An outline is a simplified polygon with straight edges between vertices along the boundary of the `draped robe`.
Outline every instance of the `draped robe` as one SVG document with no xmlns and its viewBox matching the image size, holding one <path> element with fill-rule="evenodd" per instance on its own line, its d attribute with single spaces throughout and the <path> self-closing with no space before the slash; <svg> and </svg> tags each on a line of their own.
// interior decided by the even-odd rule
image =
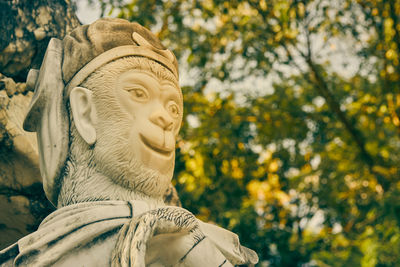
<svg viewBox="0 0 400 267">
<path fill-rule="evenodd" d="M 37 231 L 25 236 L 16 243 L 0 252 L 0 266 L 111 266 L 111 254 L 117 240 L 118 232 L 122 226 L 133 218 L 150 210 L 148 203 L 141 201 L 97 201 L 76 204 L 64 207 L 57 210 L 44 219 Z M 220 227 L 198 220 L 201 230 L 205 236 L 204 240 L 195 247 L 185 247 L 185 238 L 178 233 L 173 236 L 169 234 L 160 234 L 153 237 L 148 244 L 145 260 L 147 266 L 163 266 L 159 258 L 170 259 L 173 266 L 228 266 L 246 263 L 249 256 L 257 257 L 255 253 L 249 249 L 240 245 L 237 235 Z M 172 246 L 177 246 L 185 260 L 178 263 L 170 254 Z M 201 265 L 195 260 L 201 257 Z M 186 257 L 188 253 L 191 257 Z"/>
</svg>

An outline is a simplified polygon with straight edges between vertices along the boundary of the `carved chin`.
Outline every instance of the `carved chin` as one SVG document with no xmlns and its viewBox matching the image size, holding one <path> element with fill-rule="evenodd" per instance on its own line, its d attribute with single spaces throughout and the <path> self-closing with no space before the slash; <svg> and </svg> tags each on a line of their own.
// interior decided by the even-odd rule
<svg viewBox="0 0 400 267">
<path fill-rule="evenodd" d="M 174 151 L 167 156 L 154 150 L 154 147 L 144 144 L 137 129 L 143 129 L 145 125 L 141 124 L 140 120 L 132 120 L 129 115 L 119 110 L 119 106 L 109 101 L 104 103 L 99 101 L 98 105 L 102 107 L 102 111 L 98 115 L 98 120 L 102 123 L 96 124 L 97 140 L 93 149 L 94 162 L 96 170 L 109 178 L 113 182 L 127 189 L 144 194 L 151 197 L 162 197 L 164 193 L 168 188 L 173 174 L 174 164 Z M 160 136 L 159 132 L 151 130 L 152 137 Z M 103 100 L 100 96 L 97 100 Z M 157 140 L 156 137 L 150 140 Z"/>
<path fill-rule="evenodd" d="M 165 145 L 164 145 L 160 142 L 154 142 L 154 141 L 150 139 L 145 137 L 143 134 L 139 134 L 140 138 L 140 139 L 146 148 L 149 154 L 150 153 L 156 155 L 162 156 L 169 160 L 173 155 L 174 148 L 173 147 L 169 147 Z"/>
<path fill-rule="evenodd" d="M 138 157 L 143 164 L 149 168 L 157 171 L 164 175 L 172 175 L 174 164 L 175 150 L 174 146 L 166 145 L 163 136 L 162 141 L 146 138 L 144 134 L 139 134 L 140 144 L 137 145 L 140 146 L 140 150 L 137 151 Z"/>
<path fill-rule="evenodd" d="M 118 137 L 113 139 L 109 139 L 108 145 L 103 145 L 101 141 L 96 144 L 94 150 L 94 158 L 97 169 L 106 176 L 110 178 L 115 183 L 127 189 L 152 197 L 162 197 L 166 190 L 167 190 L 172 177 L 174 165 L 174 161 L 168 161 L 169 167 L 165 173 L 161 173 L 159 170 L 147 167 L 148 166 L 156 166 L 158 165 L 150 165 L 158 162 L 153 162 L 149 165 L 142 163 L 142 159 L 139 160 L 129 148 L 128 144 L 126 142 L 118 141 Z"/>
</svg>

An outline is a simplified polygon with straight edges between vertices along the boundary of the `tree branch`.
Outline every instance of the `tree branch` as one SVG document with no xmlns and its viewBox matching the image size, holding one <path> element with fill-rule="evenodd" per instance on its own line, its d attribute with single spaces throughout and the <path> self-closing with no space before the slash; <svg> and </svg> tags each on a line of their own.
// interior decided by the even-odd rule
<svg viewBox="0 0 400 267">
<path fill-rule="evenodd" d="M 317 66 L 312 59 L 312 55 L 310 37 L 307 31 L 307 55 L 305 55 L 305 59 L 309 67 L 310 71 L 310 80 L 314 83 L 315 87 L 318 92 L 325 100 L 330 109 L 331 109 L 345 128 L 359 148 L 360 154 L 361 159 L 366 163 L 370 172 L 375 175 L 379 183 L 385 191 L 388 189 L 389 185 L 388 181 L 380 174 L 375 171 L 374 168 L 375 163 L 373 158 L 366 149 L 365 138 L 361 132 L 356 128 L 355 123 L 348 119 L 345 113 L 340 109 L 340 105 L 332 93 L 329 89 L 327 83 L 322 76 L 319 71 Z"/>
</svg>

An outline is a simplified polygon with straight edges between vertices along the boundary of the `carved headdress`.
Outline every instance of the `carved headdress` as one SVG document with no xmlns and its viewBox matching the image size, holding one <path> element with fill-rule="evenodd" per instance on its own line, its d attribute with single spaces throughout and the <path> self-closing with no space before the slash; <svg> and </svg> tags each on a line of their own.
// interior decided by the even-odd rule
<svg viewBox="0 0 400 267">
<path fill-rule="evenodd" d="M 139 24 L 120 19 L 102 18 L 91 24 L 78 27 L 62 40 L 52 38 L 49 43 L 40 70 L 31 70 L 28 75 L 27 86 L 35 90 L 23 127 L 26 131 L 37 132 L 40 162 L 40 169 L 43 180 L 44 191 L 51 202 L 56 206 L 60 183 L 59 179 L 68 154 L 69 130 L 69 121 L 66 104 L 71 89 L 79 85 L 96 70 L 110 62 L 122 57 L 133 56 L 145 57 L 158 62 L 172 72 L 178 80 L 178 65 L 174 54 L 163 46 L 156 36 Z"/>
</svg>

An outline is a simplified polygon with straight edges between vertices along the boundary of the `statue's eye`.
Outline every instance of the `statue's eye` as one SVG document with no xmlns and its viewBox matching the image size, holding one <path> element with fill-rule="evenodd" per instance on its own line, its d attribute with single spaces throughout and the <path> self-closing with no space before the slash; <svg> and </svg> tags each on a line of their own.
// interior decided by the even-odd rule
<svg viewBox="0 0 400 267">
<path fill-rule="evenodd" d="M 137 101 L 144 101 L 148 100 L 148 95 L 145 89 L 139 88 L 129 88 L 128 90 L 131 95 L 132 98 Z"/>
<path fill-rule="evenodd" d="M 168 101 L 167 108 L 169 112 L 174 118 L 178 118 L 180 115 L 180 110 L 179 106 L 173 101 L 170 101 L 169 103 Z"/>
</svg>

